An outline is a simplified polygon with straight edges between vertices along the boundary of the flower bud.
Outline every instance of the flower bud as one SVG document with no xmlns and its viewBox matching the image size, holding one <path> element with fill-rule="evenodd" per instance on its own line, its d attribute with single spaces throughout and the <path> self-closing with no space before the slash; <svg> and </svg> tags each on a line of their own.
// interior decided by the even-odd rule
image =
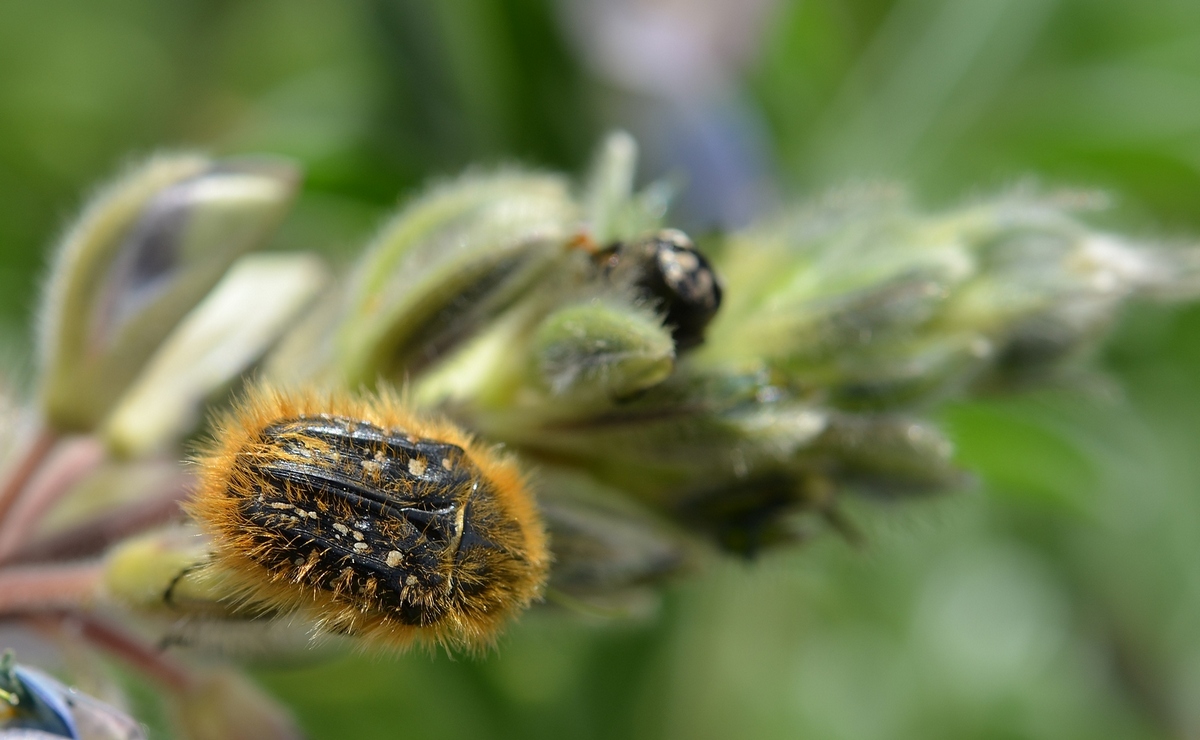
<svg viewBox="0 0 1200 740">
<path fill-rule="evenodd" d="M 54 265 L 41 311 L 40 362 L 42 369 L 41 405 L 51 426 L 64 430 L 85 431 L 93 428 L 110 410 L 166 336 L 216 282 L 236 257 L 266 240 L 290 201 L 298 178 L 293 166 L 274 160 L 234 160 L 214 162 L 199 156 L 178 155 L 153 158 L 99 194 L 66 236 Z"/>
<path fill-rule="evenodd" d="M 585 194 L 585 207 L 591 236 L 597 243 L 606 244 L 628 236 L 630 231 L 626 223 L 636 170 L 638 147 L 634 138 L 624 131 L 616 131 L 609 134 L 602 143 L 588 178 Z"/>
<path fill-rule="evenodd" d="M 836 414 L 830 417 L 828 425 L 812 446 L 798 457 L 798 463 L 823 470 L 837 480 L 871 492 L 890 494 L 917 494 L 937 492 L 966 482 L 964 475 L 953 463 L 953 446 L 940 430 L 929 423 L 897 416 Z"/>
<path fill-rule="evenodd" d="M 132 388 L 126 393 L 105 423 L 104 436 L 111 449 L 128 456 L 143 454 L 172 445 L 195 426 L 202 402 L 212 393 L 232 381 L 276 341 L 329 280 L 321 261 L 309 255 L 261 254 L 241 258 L 211 293 L 184 319 L 153 356 Z"/>
<path fill-rule="evenodd" d="M 834 198 L 732 237 L 721 265 L 729 299 L 710 328 L 710 341 L 696 353 L 700 364 L 745 370 L 769 367 L 800 384 L 826 392 L 832 406 L 850 409 L 911 408 L 929 404 L 951 390 L 1012 385 L 1015 380 L 1043 380 L 1094 346 L 1125 300 L 1132 297 L 1183 298 L 1200 292 L 1200 249 L 1162 249 L 1097 232 L 1071 213 L 1067 201 L 1017 194 L 942 213 L 922 214 L 897 198 Z"/>
<path fill-rule="evenodd" d="M 625 131 L 616 131 L 609 134 L 601 145 L 586 181 L 583 197 L 583 203 L 589 236 L 594 242 L 602 245 L 625 240 L 660 228 L 674 189 L 670 184 L 664 181 L 653 183 L 640 193 L 634 191 L 638 149 L 636 141 Z"/>
<path fill-rule="evenodd" d="M 192 526 L 172 526 L 123 541 L 110 552 L 105 560 L 104 591 L 109 599 L 127 608 L 145 612 L 184 611 L 194 614 L 232 615 L 238 611 L 235 604 L 222 602 L 233 595 L 233 590 L 225 586 L 219 578 L 200 570 L 209 559 L 209 542 Z"/>
<path fill-rule="evenodd" d="M 211 542 L 192 525 L 174 525 L 123 541 L 111 550 L 105 562 L 104 589 L 106 600 L 135 615 L 139 630 L 157 644 L 201 649 L 207 654 L 242 659 L 253 656 L 312 656 L 317 649 L 336 650 L 345 646 L 337 637 L 322 632 L 311 615 L 276 608 L 251 598 L 237 585 L 235 575 L 211 565 Z"/>
<path fill-rule="evenodd" d="M 609 298 L 593 300 L 564 307 L 546 317 L 537 330 L 533 342 L 533 353 L 538 375 L 544 385 L 554 396 L 569 400 L 608 400 L 626 397 L 657 384 L 671 374 L 674 358 L 674 344 L 670 333 L 654 313 Z"/>
<path fill-rule="evenodd" d="M 410 205 L 384 227 L 358 266 L 356 279 L 351 283 L 350 304 L 338 330 L 336 360 L 344 382 L 351 387 L 374 385 L 381 377 L 399 379 L 423 369 L 472 336 L 527 293 L 529 287 L 566 253 L 566 246 L 580 215 L 564 180 L 551 176 L 514 172 L 469 176 L 434 190 Z"/>
</svg>

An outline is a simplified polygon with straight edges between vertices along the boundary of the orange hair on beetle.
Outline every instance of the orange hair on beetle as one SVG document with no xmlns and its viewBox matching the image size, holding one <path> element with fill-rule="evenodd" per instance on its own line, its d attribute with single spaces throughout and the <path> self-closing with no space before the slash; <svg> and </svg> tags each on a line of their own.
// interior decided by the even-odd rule
<svg viewBox="0 0 1200 740">
<path fill-rule="evenodd" d="M 403 647 L 418 639 L 465 647 L 487 645 L 506 621 L 541 595 L 549 564 L 544 528 L 516 462 L 485 447 L 448 422 L 419 417 L 406 410 L 395 392 L 359 397 L 345 393 L 274 389 L 259 385 L 217 421 L 215 437 L 198 457 L 200 486 L 186 509 L 214 541 L 213 564 L 245 599 L 262 604 L 264 611 L 308 609 L 322 631 L 359 634 Z"/>
</svg>

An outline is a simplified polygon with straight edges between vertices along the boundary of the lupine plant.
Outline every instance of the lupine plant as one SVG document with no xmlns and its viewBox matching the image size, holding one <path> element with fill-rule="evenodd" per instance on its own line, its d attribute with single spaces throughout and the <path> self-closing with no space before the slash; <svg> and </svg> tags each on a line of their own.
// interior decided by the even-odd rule
<svg viewBox="0 0 1200 740">
<path fill-rule="evenodd" d="M 668 185 L 634 186 L 636 147 L 627 135 L 609 136 L 583 181 L 523 169 L 475 170 L 415 195 L 385 223 L 348 273 L 340 276 L 312 255 L 261 251 L 300 186 L 301 174 L 285 161 L 164 154 L 137 165 L 97 193 L 58 247 L 37 319 L 37 391 L 27 400 L 9 393 L 0 502 L 0 619 L 29 627 L 59 649 L 113 657 L 154 680 L 183 738 L 298 737 L 290 716 L 221 656 L 405 649 L 415 645 L 461 653 L 487 652 L 505 626 L 529 608 L 620 616 L 661 586 L 719 557 L 751 557 L 829 531 L 854 543 L 863 538 L 842 505 L 848 495 L 895 499 L 952 492 L 971 483 L 930 414 L 946 399 L 1009 393 L 1078 376 L 1127 300 L 1189 300 L 1200 292 L 1200 250 L 1141 243 L 1088 226 L 1086 214 L 1103 203 L 1096 194 L 1016 191 L 925 214 L 890 187 L 851 189 L 787 209 L 740 232 L 692 238 L 670 226 Z M 27 737 L 139 737 L 140 728 L 112 710 L 8 659 L 0 669 L 0 728 Z"/>
</svg>

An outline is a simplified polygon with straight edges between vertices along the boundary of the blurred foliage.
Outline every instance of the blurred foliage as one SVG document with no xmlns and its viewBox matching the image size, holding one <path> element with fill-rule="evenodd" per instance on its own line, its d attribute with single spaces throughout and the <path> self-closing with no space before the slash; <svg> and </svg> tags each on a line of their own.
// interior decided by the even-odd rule
<svg viewBox="0 0 1200 740">
<path fill-rule="evenodd" d="M 607 621 L 549 608 L 524 618 L 489 658 L 353 656 L 331 664 L 264 668 L 259 676 L 294 708 L 313 737 L 459 737 L 1170 738 L 1200 733 L 1200 429 L 1200 310 L 1146 309 L 1130 315 L 1104 358 L 1105 376 L 1075 388 L 949 408 L 942 417 L 981 485 L 954 498 L 894 507 L 866 501 L 851 513 L 868 538 L 861 552 L 832 537 L 755 563 L 729 562 L 674 587 L 659 613 L 639 621 Z M 0 22 L 0 330 L 16 371 L 27 367 L 28 323 L 49 238 L 82 200 L 81 193 L 134 153 L 191 147 L 222 154 L 270 151 L 299 159 L 309 172 L 298 208 L 276 243 L 279 248 L 320 250 L 338 261 L 359 248 L 399 193 L 478 161 L 519 161 L 579 172 L 601 131 L 619 123 L 639 133 L 653 104 L 593 72 L 563 20 L 568 5 L 539 0 L 272 0 L 156 3 L 149 0 L 1 0 Z M 1034 174 L 1046 183 L 1103 187 L 1118 199 L 1107 220 L 1124 231 L 1167 238 L 1200 231 L 1200 5 L 1191 0 L 1133 3 L 1116 0 L 811 0 L 780 4 L 768 12 L 761 37 L 723 103 L 780 191 L 796 198 L 843 182 L 883 176 L 905 182 L 927 202 L 945 203 Z M 693 171 L 692 191 L 711 185 Z"/>
</svg>

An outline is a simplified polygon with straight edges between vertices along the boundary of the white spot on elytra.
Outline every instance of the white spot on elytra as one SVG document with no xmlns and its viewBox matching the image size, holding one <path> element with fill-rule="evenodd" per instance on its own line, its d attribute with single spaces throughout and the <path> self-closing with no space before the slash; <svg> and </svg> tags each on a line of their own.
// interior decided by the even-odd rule
<svg viewBox="0 0 1200 740">
<path fill-rule="evenodd" d="M 403 554 L 394 550 L 387 553 L 385 562 L 388 567 L 397 567 L 403 562 Z"/>
<path fill-rule="evenodd" d="M 425 473 L 427 466 L 426 459 L 418 457 L 409 458 L 408 465 L 408 470 L 411 475 L 420 477 Z"/>
<path fill-rule="evenodd" d="M 350 532 L 349 528 L 344 525 L 340 523 L 334 523 L 333 527 L 336 531 L 342 535 L 349 534 Z"/>
<path fill-rule="evenodd" d="M 358 531 L 353 531 L 352 534 L 355 540 L 361 543 L 364 539 L 364 535 Z"/>
<path fill-rule="evenodd" d="M 452 466 L 451 462 L 449 458 L 442 458 L 441 463 L 442 468 L 446 470 L 450 470 Z"/>
<path fill-rule="evenodd" d="M 356 542 L 353 547 L 354 550 L 358 552 L 364 552 L 369 550 L 369 546 L 364 542 Z"/>
<path fill-rule="evenodd" d="M 360 464 L 365 474 L 373 478 L 377 478 L 381 475 L 382 469 L 382 464 L 375 460 L 362 460 Z"/>
<path fill-rule="evenodd" d="M 405 586 L 413 586 L 417 584 L 417 579 L 412 575 L 408 575 L 405 581 Z"/>
</svg>

